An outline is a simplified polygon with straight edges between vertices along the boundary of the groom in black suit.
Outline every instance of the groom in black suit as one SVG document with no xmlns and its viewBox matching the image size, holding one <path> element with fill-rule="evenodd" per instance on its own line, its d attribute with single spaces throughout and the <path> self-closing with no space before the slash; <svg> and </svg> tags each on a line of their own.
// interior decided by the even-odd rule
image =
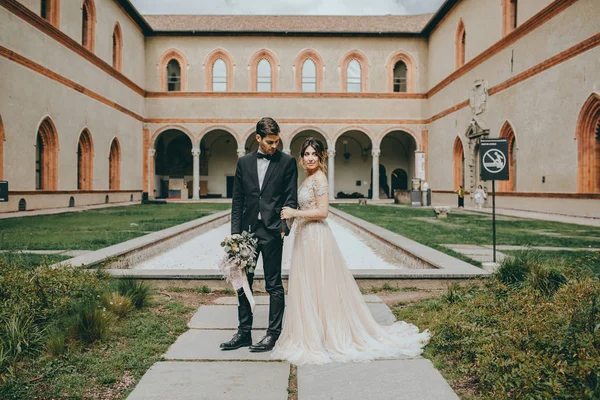
<svg viewBox="0 0 600 400">
<path fill-rule="evenodd" d="M 294 158 L 277 150 L 280 140 L 280 130 L 276 121 L 266 116 L 256 124 L 256 139 L 259 145 L 258 150 L 238 159 L 233 188 L 231 223 L 231 234 L 239 234 L 243 231 L 253 232 L 258 240 L 257 252 L 262 254 L 266 291 L 270 294 L 269 325 L 266 336 L 253 346 L 251 334 L 253 319 L 250 305 L 242 289 L 238 290 L 238 316 L 239 322 L 238 331 L 230 341 L 221 344 L 222 350 L 231 350 L 250 345 L 250 350 L 255 352 L 270 351 L 274 346 L 281 332 L 283 315 L 285 306 L 281 272 L 283 237 L 289 234 L 289 229 L 285 221 L 280 219 L 280 212 L 283 207 L 297 208 L 297 164 Z M 249 288 L 252 288 L 254 274 L 248 273 Z"/>
</svg>

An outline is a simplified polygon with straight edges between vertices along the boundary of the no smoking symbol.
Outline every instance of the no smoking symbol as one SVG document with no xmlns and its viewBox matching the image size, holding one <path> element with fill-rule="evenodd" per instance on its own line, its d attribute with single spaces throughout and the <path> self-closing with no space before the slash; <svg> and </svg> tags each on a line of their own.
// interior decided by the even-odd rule
<svg viewBox="0 0 600 400">
<path fill-rule="evenodd" d="M 506 157 L 503 152 L 497 149 L 489 149 L 483 156 L 483 166 L 488 172 L 493 173 L 497 173 L 501 172 L 504 168 L 506 164 Z"/>
</svg>

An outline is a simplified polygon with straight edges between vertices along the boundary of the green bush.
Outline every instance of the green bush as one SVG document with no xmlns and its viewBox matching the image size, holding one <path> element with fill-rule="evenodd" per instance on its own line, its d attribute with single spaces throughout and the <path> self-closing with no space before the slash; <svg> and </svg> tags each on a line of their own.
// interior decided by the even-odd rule
<svg viewBox="0 0 600 400">
<path fill-rule="evenodd" d="M 115 316 L 111 312 L 106 310 L 106 308 L 99 305 L 95 302 L 87 302 L 80 304 L 73 317 L 69 326 L 71 334 L 85 344 L 90 344 L 98 340 L 103 340 L 108 337 L 111 328 L 115 322 Z"/>
<path fill-rule="evenodd" d="M 152 293 L 152 289 L 147 283 L 131 278 L 125 278 L 123 279 L 118 279 L 116 284 L 116 288 L 117 292 L 124 296 L 129 297 L 131 301 L 135 308 L 139 309 L 149 304 Z"/>
</svg>

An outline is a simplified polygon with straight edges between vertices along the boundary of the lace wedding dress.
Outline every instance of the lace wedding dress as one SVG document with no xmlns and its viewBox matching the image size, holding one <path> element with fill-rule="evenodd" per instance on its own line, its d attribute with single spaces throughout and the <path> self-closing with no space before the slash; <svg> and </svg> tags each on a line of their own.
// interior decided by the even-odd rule
<svg viewBox="0 0 600 400">
<path fill-rule="evenodd" d="M 287 307 L 284 316 L 283 330 L 271 355 L 275 359 L 286 360 L 296 365 L 311 364 L 323 364 L 333 362 L 367 361 L 379 358 L 389 358 L 401 356 L 416 356 L 422 353 L 422 347 L 428 343 L 430 335 L 427 330 L 420 332 L 416 326 L 401 321 L 389 326 L 381 326 L 374 319 L 348 267 L 326 220 L 321 217 L 328 213 L 328 190 L 326 175 L 320 171 L 305 179 L 298 192 L 298 202 L 304 218 L 297 218 L 294 223 L 295 235 L 289 278 Z"/>
</svg>

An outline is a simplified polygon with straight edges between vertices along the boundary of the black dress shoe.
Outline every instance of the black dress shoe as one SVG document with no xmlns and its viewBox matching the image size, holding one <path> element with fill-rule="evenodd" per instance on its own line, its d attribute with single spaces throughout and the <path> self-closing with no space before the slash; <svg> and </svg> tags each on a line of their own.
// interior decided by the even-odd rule
<svg viewBox="0 0 600 400">
<path fill-rule="evenodd" d="M 252 346 L 252 340 L 251 333 L 247 333 L 237 332 L 229 342 L 222 343 L 219 347 L 223 350 L 233 350 L 242 347 Z"/>
<path fill-rule="evenodd" d="M 251 352 L 264 352 L 269 351 L 273 349 L 277 340 L 276 338 L 270 335 L 266 335 L 264 338 L 257 343 L 250 346 L 250 348 L 249 348 Z"/>
</svg>

